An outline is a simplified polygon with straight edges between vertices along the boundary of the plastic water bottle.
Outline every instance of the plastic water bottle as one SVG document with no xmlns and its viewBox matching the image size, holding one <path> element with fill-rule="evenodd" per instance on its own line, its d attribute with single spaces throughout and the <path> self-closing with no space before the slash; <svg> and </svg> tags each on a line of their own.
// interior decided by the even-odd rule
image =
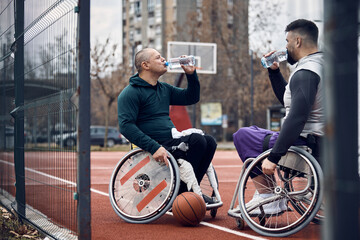
<svg viewBox="0 0 360 240">
<path fill-rule="evenodd" d="M 195 57 L 191 55 L 190 56 L 174 58 L 168 59 L 170 60 L 166 62 L 165 65 L 169 67 L 170 69 L 181 68 L 181 65 L 188 66 L 195 66 Z"/>
<path fill-rule="evenodd" d="M 271 55 L 267 57 L 263 57 L 261 58 L 261 62 L 264 68 L 269 68 L 272 64 L 273 66 L 273 62 L 279 62 L 279 63 L 283 61 L 287 60 L 287 50 L 280 50 L 275 52 Z"/>
</svg>

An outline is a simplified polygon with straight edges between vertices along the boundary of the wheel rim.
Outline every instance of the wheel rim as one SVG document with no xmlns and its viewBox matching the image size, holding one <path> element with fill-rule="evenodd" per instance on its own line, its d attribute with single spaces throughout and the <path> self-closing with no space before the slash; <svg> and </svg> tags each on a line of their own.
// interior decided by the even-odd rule
<svg viewBox="0 0 360 240">
<path fill-rule="evenodd" d="M 269 236 L 286 236 L 294 233 L 310 222 L 314 213 L 313 209 L 318 207 L 317 199 L 312 199 L 308 206 L 304 208 L 303 215 L 294 210 L 292 212 L 286 211 L 271 216 L 265 215 L 252 216 L 246 209 L 245 203 L 249 202 L 252 198 L 255 191 L 253 180 L 249 177 L 250 171 L 246 170 L 243 178 L 240 184 L 239 199 L 239 204 L 241 212 L 244 217 L 244 219 L 252 229 L 259 233 Z M 276 176 L 275 179 L 274 192 L 278 199 L 285 199 L 292 204 L 296 204 L 296 200 L 295 196 L 292 192 L 288 192 L 286 186 L 282 183 L 280 185 L 281 180 L 279 176 Z M 304 186 L 308 186 L 308 182 L 311 177 L 303 178 L 300 174 L 293 179 L 294 184 L 292 184 L 299 194 L 303 190 Z M 248 169 L 257 167 L 255 165 L 267 157 L 268 151 L 255 160 L 248 168 Z M 314 168 L 305 157 L 304 160 L 309 166 L 311 173 L 316 173 Z M 319 187 L 318 176 L 315 177 L 316 185 Z M 318 187 L 315 190 L 315 197 L 319 194 Z M 244 199 L 241 202 L 240 199 Z"/>
<path fill-rule="evenodd" d="M 107 142 L 107 146 L 109 147 L 113 147 L 115 144 L 114 140 L 110 139 L 108 139 Z"/>
<path fill-rule="evenodd" d="M 74 139 L 70 138 L 66 140 L 66 145 L 70 147 L 72 147 L 76 144 L 75 143 Z"/>
<path fill-rule="evenodd" d="M 143 151 L 134 155 L 128 160 L 118 167 L 113 187 L 113 194 L 114 206 L 118 212 L 128 218 L 138 220 L 150 218 L 155 215 L 165 207 L 173 190 L 173 184 L 175 183 L 174 174 L 172 167 L 168 167 L 155 161 L 150 154 Z"/>
</svg>

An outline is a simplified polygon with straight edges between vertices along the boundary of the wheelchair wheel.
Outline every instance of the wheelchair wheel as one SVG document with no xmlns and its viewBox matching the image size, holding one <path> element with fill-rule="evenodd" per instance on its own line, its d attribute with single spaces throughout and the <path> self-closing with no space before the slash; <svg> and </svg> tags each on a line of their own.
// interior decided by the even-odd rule
<svg viewBox="0 0 360 240">
<path fill-rule="evenodd" d="M 293 206 L 295 210 L 299 212 L 300 214 L 304 214 L 305 212 L 312 200 L 315 196 L 313 192 L 313 185 L 311 185 L 308 193 L 302 196 L 300 196 L 301 200 L 290 202 Z M 317 224 L 321 224 L 324 220 L 324 202 L 322 202 L 322 203 L 319 210 L 315 216 L 311 221 Z M 291 181 L 287 184 L 285 184 L 285 188 L 286 187 L 288 191 L 295 191 L 296 187 L 294 187 L 292 181 Z M 318 161 L 310 154 L 306 154 L 307 159 L 308 158 L 312 158 L 313 163 Z M 293 147 L 292 151 L 294 151 L 298 154 L 301 154 L 296 152 L 300 149 L 296 147 Z M 289 173 L 285 173 L 285 177 L 289 177 Z M 311 184 L 313 184 L 314 180 L 313 178 Z"/>
<path fill-rule="evenodd" d="M 296 211 L 297 211 L 301 214 L 303 214 L 305 213 L 308 206 L 311 202 L 313 197 L 314 197 L 312 189 L 311 191 L 310 189 L 309 193 L 304 196 L 301 197 L 301 201 L 291 202 L 291 203 Z M 322 203 L 319 209 L 319 210 L 315 216 L 312 220 L 313 223 L 317 224 L 321 224 L 324 220 L 325 219 L 324 212 L 325 211 L 324 207 L 324 203 Z M 292 186 L 289 190 L 289 191 L 293 191 L 293 190 Z M 295 206 L 293 205 L 294 203 L 295 205 Z"/>
<path fill-rule="evenodd" d="M 171 208 L 172 204 L 178 193 L 180 182 L 179 171 L 176 160 L 169 153 L 168 166 L 163 163 L 158 162 L 153 159 L 151 154 L 141 149 L 137 148 L 129 152 L 119 161 L 112 174 L 109 186 L 109 195 L 111 204 L 116 213 L 125 221 L 131 223 L 148 223 L 154 221 L 164 214 Z"/>
<path fill-rule="evenodd" d="M 266 151 L 253 160 L 244 172 L 240 181 L 238 201 L 241 214 L 247 224 L 255 231 L 260 234 L 271 237 L 286 237 L 299 231 L 312 221 L 320 209 L 322 201 L 322 188 L 320 187 L 322 178 L 322 171 L 316 160 L 308 153 L 301 148 L 291 147 L 288 152 L 279 162 L 274 175 L 271 176 L 263 174 L 254 178 L 249 177 L 252 172 L 261 170 L 261 164 L 263 160 L 267 158 L 271 150 Z M 254 184 L 261 176 L 267 183 L 267 188 L 263 185 L 266 192 L 272 194 L 267 198 L 257 198 L 257 201 L 250 203 L 249 202 L 256 193 Z M 259 180 L 257 184 L 262 184 Z M 311 193 L 312 197 L 308 198 Z M 247 207 L 246 203 L 249 203 Z"/>
</svg>

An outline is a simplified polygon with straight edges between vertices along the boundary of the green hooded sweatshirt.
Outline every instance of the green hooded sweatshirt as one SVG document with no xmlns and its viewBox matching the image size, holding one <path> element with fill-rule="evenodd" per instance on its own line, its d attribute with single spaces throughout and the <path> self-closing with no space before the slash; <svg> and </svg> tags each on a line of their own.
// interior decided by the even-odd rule
<svg viewBox="0 0 360 240">
<path fill-rule="evenodd" d="M 118 97 L 118 119 L 120 131 L 130 142 L 147 151 L 153 154 L 157 151 L 163 142 L 172 138 L 171 129 L 175 127 L 169 116 L 169 109 L 170 105 L 189 105 L 197 103 L 200 98 L 200 86 L 197 74 L 195 72 L 190 75 L 186 74 L 188 81 L 188 85 L 186 89 L 175 87 L 167 83 L 158 81 L 156 85 L 152 86 L 136 74 L 130 78 L 130 84 L 122 91 Z"/>
</svg>

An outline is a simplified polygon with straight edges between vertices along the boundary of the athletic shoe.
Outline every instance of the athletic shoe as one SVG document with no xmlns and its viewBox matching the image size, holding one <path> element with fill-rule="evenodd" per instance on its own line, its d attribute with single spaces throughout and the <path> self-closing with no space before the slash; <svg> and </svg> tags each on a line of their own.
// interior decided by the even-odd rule
<svg viewBox="0 0 360 240">
<path fill-rule="evenodd" d="M 287 211 L 287 204 L 286 199 L 281 199 L 262 205 L 263 210 L 265 215 L 274 215 L 280 213 L 284 211 Z M 275 194 L 260 194 L 256 192 L 254 193 L 253 199 L 246 203 L 246 208 L 248 209 L 252 207 L 257 205 L 263 200 L 270 197 L 275 196 Z M 258 207 L 249 212 L 250 215 L 260 215 L 261 211 L 259 207 Z"/>
</svg>

